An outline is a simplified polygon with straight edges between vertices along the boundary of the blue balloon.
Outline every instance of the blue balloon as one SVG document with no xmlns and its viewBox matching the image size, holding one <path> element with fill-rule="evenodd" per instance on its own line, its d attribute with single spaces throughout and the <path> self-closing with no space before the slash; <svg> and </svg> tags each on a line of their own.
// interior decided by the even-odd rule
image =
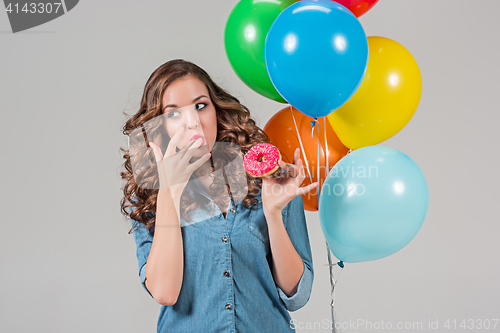
<svg viewBox="0 0 500 333">
<path fill-rule="evenodd" d="M 375 260 L 388 256 L 400 250 L 412 240 L 420 229 L 427 214 L 429 199 L 427 182 L 418 165 L 408 156 L 397 149 L 376 145 L 357 149 L 346 155 L 332 168 L 321 189 L 319 204 L 320 225 L 332 252 L 339 260 L 352 263 Z"/>
<path fill-rule="evenodd" d="M 366 73 L 368 62 L 368 43 L 366 35 L 361 24 L 354 14 L 341 4 L 330 0 L 303 0 L 292 4 L 282 11 L 274 21 L 267 33 L 264 50 L 266 67 L 271 81 L 276 89 L 285 100 L 304 114 L 316 118 L 326 116 L 337 109 L 350 99 L 359 87 Z"/>
</svg>

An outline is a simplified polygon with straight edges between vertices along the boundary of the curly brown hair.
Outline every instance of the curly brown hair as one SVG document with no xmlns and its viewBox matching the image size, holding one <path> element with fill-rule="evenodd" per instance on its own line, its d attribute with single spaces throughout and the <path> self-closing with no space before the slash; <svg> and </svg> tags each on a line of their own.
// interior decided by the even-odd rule
<svg viewBox="0 0 500 333">
<path fill-rule="evenodd" d="M 251 117 L 249 109 L 240 103 L 238 99 L 217 85 L 203 69 L 191 62 L 180 59 L 174 59 L 163 64 L 153 72 L 146 83 L 138 112 L 128 118 L 122 129 L 124 135 L 129 136 L 133 130 L 139 128 L 146 122 L 162 114 L 161 104 L 163 95 L 168 86 L 173 82 L 188 75 L 195 76 L 205 84 L 209 92 L 210 98 L 216 110 L 217 126 L 216 142 L 229 142 L 239 146 L 243 155 L 254 145 L 260 143 L 272 143 L 265 132 L 257 126 Z M 149 232 L 155 224 L 155 217 L 158 189 L 149 189 L 137 185 L 132 168 L 129 147 L 120 149 L 123 153 L 125 171 L 121 172 L 121 178 L 126 181 L 123 190 L 124 196 L 120 202 L 122 214 L 146 226 Z M 255 197 L 260 191 L 262 183 L 260 178 L 253 177 L 245 173 L 247 178 L 248 192 L 243 200 L 246 208 L 255 205 L 258 201 Z M 185 207 L 183 211 L 194 209 L 199 203 L 195 200 L 190 200 L 185 196 L 186 190 L 181 197 L 181 207 Z M 157 167 L 151 163 L 151 169 L 143 172 L 155 178 L 149 181 L 154 182 L 158 181 L 157 173 L 153 169 Z M 145 153 L 154 162 L 154 154 L 150 146 L 145 148 Z M 220 167 L 216 163 L 225 163 L 225 161 L 212 161 L 212 168 Z M 131 207 L 136 207 L 133 211 L 128 211 Z M 128 233 L 132 233 L 134 228 L 131 228 Z"/>
</svg>

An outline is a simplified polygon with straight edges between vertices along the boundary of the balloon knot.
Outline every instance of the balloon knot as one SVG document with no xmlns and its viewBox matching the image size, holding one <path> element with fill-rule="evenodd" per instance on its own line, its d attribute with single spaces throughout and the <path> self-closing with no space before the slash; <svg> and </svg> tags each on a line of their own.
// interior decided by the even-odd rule
<svg viewBox="0 0 500 333">
<path fill-rule="evenodd" d="M 313 121 L 310 121 L 312 125 L 311 136 L 311 138 L 313 138 L 314 128 L 317 121 L 317 119 L 315 116 Z"/>
<path fill-rule="evenodd" d="M 344 264 L 343 261 L 339 261 L 337 264 L 342 268 L 344 268 Z"/>
</svg>

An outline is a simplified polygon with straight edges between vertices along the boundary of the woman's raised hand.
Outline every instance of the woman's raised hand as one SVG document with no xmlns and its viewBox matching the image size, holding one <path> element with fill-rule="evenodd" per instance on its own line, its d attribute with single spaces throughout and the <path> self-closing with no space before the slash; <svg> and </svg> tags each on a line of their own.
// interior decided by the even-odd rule
<svg viewBox="0 0 500 333">
<path fill-rule="evenodd" d="M 280 211 L 295 197 L 307 193 L 319 185 L 319 182 L 315 182 L 304 187 L 300 187 L 305 178 L 305 174 L 299 148 L 295 149 L 293 165 L 280 160 L 279 166 L 288 171 L 283 178 L 274 178 L 267 176 L 262 178 L 262 201 L 264 212 L 270 212 Z"/>
<path fill-rule="evenodd" d="M 153 150 L 157 166 L 160 184 L 160 189 L 170 188 L 171 191 L 181 194 L 188 181 L 191 176 L 191 174 L 210 158 L 210 153 L 207 153 L 191 164 L 189 162 L 193 155 L 203 142 L 201 138 L 189 142 L 176 153 L 176 148 L 180 139 L 186 130 L 182 126 L 174 135 L 171 139 L 164 155 L 163 156 L 159 146 L 152 142 L 150 142 L 150 146 Z"/>
</svg>

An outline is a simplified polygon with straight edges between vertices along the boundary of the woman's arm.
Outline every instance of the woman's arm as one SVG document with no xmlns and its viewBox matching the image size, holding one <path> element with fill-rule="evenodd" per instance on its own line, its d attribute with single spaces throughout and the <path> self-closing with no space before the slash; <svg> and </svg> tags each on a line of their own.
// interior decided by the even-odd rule
<svg viewBox="0 0 500 333">
<path fill-rule="evenodd" d="M 273 261 L 272 273 L 276 283 L 289 298 L 296 293 L 298 285 L 304 271 L 304 264 L 302 259 L 295 249 L 284 226 L 281 210 L 275 212 L 269 212 L 265 214 L 268 225 L 269 237 Z"/>
<path fill-rule="evenodd" d="M 157 198 L 157 205 L 154 237 L 146 266 L 146 286 L 157 302 L 163 305 L 172 305 L 176 303 L 182 284 L 184 267 L 183 264 L 184 258 L 183 245 L 179 215 L 180 191 L 172 190 L 168 189 L 160 189 Z"/>
</svg>

